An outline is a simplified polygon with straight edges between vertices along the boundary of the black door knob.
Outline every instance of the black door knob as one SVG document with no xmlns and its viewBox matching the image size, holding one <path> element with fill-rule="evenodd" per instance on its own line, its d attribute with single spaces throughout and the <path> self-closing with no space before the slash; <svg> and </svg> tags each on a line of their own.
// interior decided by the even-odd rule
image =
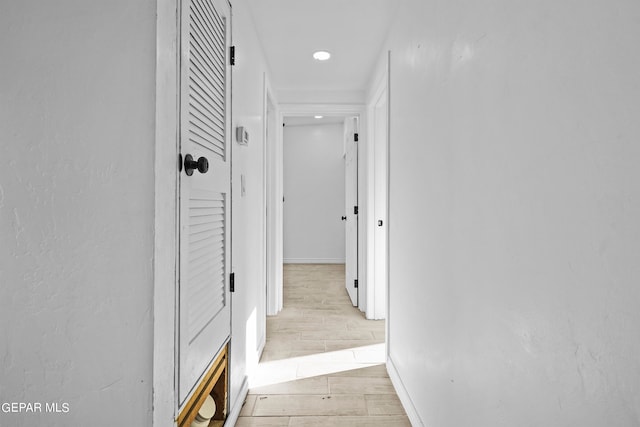
<svg viewBox="0 0 640 427">
<path fill-rule="evenodd" d="M 343 216 L 341 217 L 342 221 L 344 221 L 348 218 L 345 216 Z"/>
<path fill-rule="evenodd" d="M 207 172 L 209 168 L 209 163 L 206 157 L 200 157 L 196 162 L 190 154 L 186 154 L 184 161 L 184 166 L 186 174 L 189 176 L 193 175 L 193 171 L 196 169 L 203 174 Z"/>
<path fill-rule="evenodd" d="M 382 226 L 383 225 L 383 221 L 382 220 L 378 220 L 378 226 Z"/>
</svg>

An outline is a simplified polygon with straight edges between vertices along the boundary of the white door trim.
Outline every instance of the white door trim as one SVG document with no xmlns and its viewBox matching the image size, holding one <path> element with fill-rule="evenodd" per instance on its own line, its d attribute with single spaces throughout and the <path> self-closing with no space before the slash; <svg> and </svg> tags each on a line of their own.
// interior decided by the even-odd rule
<svg viewBox="0 0 640 427">
<path fill-rule="evenodd" d="M 282 152 L 283 140 L 283 133 L 282 128 L 285 117 L 298 117 L 318 114 L 328 117 L 335 117 L 356 116 L 360 119 L 359 127 L 360 127 L 358 156 L 360 164 L 365 164 L 365 157 L 366 149 L 361 148 L 367 144 L 366 130 L 367 126 L 366 115 L 367 111 L 366 104 L 278 104 L 278 147 L 279 151 L 275 153 L 276 157 L 276 163 L 282 172 L 283 160 Z M 367 246 L 364 224 L 368 221 L 367 216 L 368 207 L 367 200 L 363 197 L 364 191 L 359 191 L 358 206 L 365 207 L 360 209 L 362 220 L 358 225 L 359 240 L 358 245 L 358 275 L 360 296 L 359 301 L 359 309 L 364 312 L 366 308 L 367 276 L 366 278 L 367 261 L 365 250 Z M 279 297 L 281 310 L 282 306 L 282 281 L 269 284 L 269 294 Z M 358 175 L 359 187 L 366 190 L 367 182 L 364 168 L 359 168 Z M 277 191 L 280 196 L 279 200 L 282 200 L 283 189 L 282 184 L 282 176 L 280 171 L 280 178 L 278 184 Z M 279 232 L 280 239 L 282 239 L 282 227 L 279 231 L 270 229 L 267 233 Z"/>
<path fill-rule="evenodd" d="M 265 145 L 265 197 L 263 209 L 266 215 L 265 221 L 266 249 L 266 315 L 275 315 L 282 309 L 283 301 L 282 291 L 278 294 L 277 290 L 282 288 L 283 237 L 282 228 L 283 213 L 282 208 L 282 152 L 280 142 L 281 125 L 279 117 L 278 103 L 266 73 L 263 79 L 263 130 Z M 271 126 L 273 127 L 273 131 L 269 133 L 268 122 L 269 118 L 268 110 L 270 103 L 274 108 Z"/>
<path fill-rule="evenodd" d="M 372 144 L 366 154 L 366 160 L 367 168 L 366 179 L 369 184 L 366 189 L 367 193 L 367 198 L 370 202 L 367 207 L 370 220 L 366 223 L 366 231 L 369 244 L 366 246 L 366 256 L 371 262 L 367 264 L 367 274 L 370 292 L 367 295 L 367 306 L 366 315 L 367 319 L 375 319 L 382 318 L 375 312 L 375 303 L 376 293 L 383 292 L 386 302 L 386 312 L 384 317 L 388 318 L 389 311 L 388 306 L 388 262 L 389 254 L 388 250 L 389 244 L 389 216 L 388 207 L 386 218 L 387 222 L 384 226 L 387 231 L 387 287 L 384 289 L 375 289 L 375 235 L 377 224 L 377 219 L 375 215 L 375 148 L 373 144 L 375 131 L 374 127 L 375 123 L 374 119 L 375 109 L 377 102 L 386 90 L 387 112 L 387 150 L 389 147 L 389 77 L 389 55 L 383 70 L 378 80 L 373 86 L 373 90 L 367 102 L 367 112 L 370 118 L 367 128 L 371 137 Z M 389 195 L 389 168 L 387 167 L 387 199 Z M 389 161 L 389 157 L 387 152 L 387 166 Z"/>
<path fill-rule="evenodd" d="M 153 425 L 159 427 L 174 426 L 178 410 L 177 385 L 177 355 L 176 334 L 177 298 L 178 226 L 177 222 L 178 214 L 178 77 L 179 73 L 178 44 L 178 2 L 174 0 L 157 0 L 156 65 L 156 100 L 155 183 L 155 233 L 153 266 L 154 276 L 153 325 L 154 329 L 153 352 Z"/>
<path fill-rule="evenodd" d="M 369 206 L 370 220 L 366 225 L 369 244 L 367 246 L 367 256 L 371 261 L 367 266 L 367 273 L 370 278 L 367 296 L 367 306 L 366 317 L 369 319 L 381 319 L 385 318 L 388 312 L 385 305 L 385 313 L 380 313 L 376 308 L 375 300 L 386 301 L 387 297 L 387 291 L 386 287 L 382 288 L 376 287 L 376 274 L 375 270 L 376 258 L 376 243 L 375 236 L 377 225 L 377 221 L 375 209 L 375 195 L 376 191 L 375 184 L 375 110 L 381 97 L 386 93 L 387 115 L 386 138 L 387 136 L 387 151 L 389 142 L 389 102 L 388 81 L 389 75 L 387 66 L 374 88 L 368 101 L 367 108 L 370 119 L 368 123 L 372 143 L 367 154 L 367 179 L 370 184 L 367 189 L 367 197 L 370 202 Z M 388 247 L 388 208 L 387 206 L 386 224 L 383 225 L 387 233 L 387 249 Z M 387 199 L 388 197 L 388 174 L 387 176 Z M 388 166 L 388 151 L 386 162 Z M 388 251 L 386 263 L 388 264 Z"/>
</svg>

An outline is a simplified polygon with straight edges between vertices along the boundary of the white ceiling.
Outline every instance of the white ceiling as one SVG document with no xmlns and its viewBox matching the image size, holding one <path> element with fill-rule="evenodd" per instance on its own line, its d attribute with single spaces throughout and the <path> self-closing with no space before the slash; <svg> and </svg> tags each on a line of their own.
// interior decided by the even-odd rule
<svg viewBox="0 0 640 427">
<path fill-rule="evenodd" d="M 392 0 L 248 0 L 255 23 L 258 36 L 263 46 L 272 74 L 272 84 L 276 90 L 315 90 L 352 91 L 365 89 L 387 33 L 398 2 Z M 324 62 L 313 60 L 312 53 L 318 50 L 326 50 L 332 53 L 332 59 Z"/>
</svg>

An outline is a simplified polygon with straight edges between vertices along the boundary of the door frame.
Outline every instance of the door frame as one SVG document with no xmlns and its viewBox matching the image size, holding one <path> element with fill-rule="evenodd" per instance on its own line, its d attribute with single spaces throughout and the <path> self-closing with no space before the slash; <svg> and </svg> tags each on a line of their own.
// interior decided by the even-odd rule
<svg viewBox="0 0 640 427">
<path fill-rule="evenodd" d="M 282 149 L 284 136 L 283 127 L 285 117 L 301 117 L 319 114 L 328 117 L 336 117 L 355 116 L 359 118 L 359 124 L 360 128 L 358 158 L 359 164 L 364 164 L 363 152 L 360 148 L 362 144 L 366 144 L 366 116 L 367 110 L 365 104 L 296 104 L 287 103 L 278 105 L 277 146 L 275 154 L 275 164 L 280 167 L 279 181 L 275 183 L 276 188 L 271 189 L 280 195 L 279 200 L 282 201 L 283 189 L 282 175 L 283 157 Z M 364 239 L 363 221 L 359 221 L 358 226 L 358 274 L 360 296 L 359 301 L 359 309 L 365 312 L 366 298 L 366 286 L 360 286 L 361 283 L 367 283 L 364 274 L 366 239 Z M 277 314 L 282 308 L 283 284 L 281 280 L 268 285 L 269 305 L 273 307 L 279 302 L 278 310 L 268 314 Z M 363 168 L 359 168 L 358 175 L 359 186 L 365 178 Z M 278 230 L 269 229 L 268 233 L 278 232 L 280 241 L 282 241 L 283 227 Z M 358 191 L 358 206 L 362 206 L 361 191 Z M 279 205 L 280 213 L 282 213 L 282 204 Z M 282 216 L 280 216 L 280 224 L 282 224 Z M 367 210 L 362 208 L 361 212 Z"/>
<path fill-rule="evenodd" d="M 368 207 L 371 219 L 367 224 L 367 233 L 370 243 L 367 247 L 367 258 L 372 261 L 367 264 L 367 273 L 370 278 L 367 296 L 367 308 L 366 315 L 367 319 L 388 319 L 388 286 L 389 246 L 389 169 L 390 103 L 388 58 L 384 71 L 375 85 L 367 104 L 367 109 L 370 119 L 368 123 L 368 129 L 371 136 L 371 143 L 367 155 L 368 172 L 367 177 L 368 182 L 367 193 L 369 202 Z M 386 242 L 386 276 L 382 287 L 380 282 L 376 280 L 375 266 L 376 262 L 376 241 L 375 237 L 377 221 L 375 208 L 376 204 L 375 171 L 375 110 L 381 97 L 386 91 L 386 157 L 384 161 L 386 165 L 386 222 L 385 226 Z M 385 313 L 377 312 L 375 303 L 376 299 L 385 299 Z"/>
<path fill-rule="evenodd" d="M 282 202 L 282 146 L 280 136 L 281 128 L 278 104 L 275 94 L 269 83 L 268 77 L 265 72 L 263 80 L 263 132 L 265 144 L 264 155 L 264 192 L 265 196 L 263 209 L 264 213 L 265 237 L 265 255 L 266 315 L 276 315 L 283 307 L 283 297 L 282 292 L 278 293 L 274 291 L 282 288 L 283 233 L 282 229 L 283 211 Z M 269 132 L 269 111 L 271 105 L 273 109 L 273 116 L 270 124 L 273 130 Z"/>
<path fill-rule="evenodd" d="M 179 27 L 178 0 L 157 0 L 156 50 L 156 88 L 155 189 L 154 224 L 155 234 L 153 270 L 154 274 L 153 317 L 154 338 L 153 343 L 153 426 L 173 426 L 178 415 L 177 364 L 178 359 L 176 335 L 178 309 L 177 305 L 178 255 L 179 176 L 178 166 L 179 140 L 178 136 L 179 122 L 179 89 L 178 82 L 180 70 L 178 36 Z"/>
</svg>

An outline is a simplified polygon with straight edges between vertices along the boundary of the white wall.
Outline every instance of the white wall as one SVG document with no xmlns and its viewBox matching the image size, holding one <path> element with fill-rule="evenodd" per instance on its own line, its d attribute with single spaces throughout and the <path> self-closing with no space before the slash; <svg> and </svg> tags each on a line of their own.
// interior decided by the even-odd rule
<svg viewBox="0 0 640 427">
<path fill-rule="evenodd" d="M 360 104 L 364 103 L 365 99 L 365 91 L 361 90 L 319 90 L 315 89 L 305 90 L 297 90 L 277 89 L 278 101 L 284 104 L 332 104 L 337 105 Z"/>
<path fill-rule="evenodd" d="M 248 146 L 237 145 L 234 137 L 232 157 L 233 166 L 232 177 L 233 210 L 232 227 L 232 260 L 236 291 L 232 295 L 232 336 L 230 360 L 230 401 L 232 408 L 239 409 L 243 402 L 247 376 L 257 364 L 259 351 L 264 344 L 266 337 L 266 290 L 264 194 L 265 190 L 264 173 L 264 76 L 268 71 L 259 41 L 255 33 L 252 17 L 247 7 L 246 0 L 234 0 L 233 5 L 233 43 L 236 47 L 236 64 L 233 68 L 233 96 L 232 100 L 233 128 L 244 126 L 250 134 Z M 245 184 L 244 194 L 242 194 L 243 175 Z"/>
<path fill-rule="evenodd" d="M 343 127 L 341 123 L 326 125 L 290 126 L 284 127 L 284 198 L 284 262 L 333 263 L 345 263 L 345 237 L 344 222 L 340 219 L 345 213 L 345 184 Z"/>
<path fill-rule="evenodd" d="M 389 39 L 391 54 L 390 276 L 389 355 L 407 394 L 405 404 L 413 403 L 421 421 L 428 426 L 627 426 L 640 424 L 640 221 L 640 121 L 637 117 L 640 96 L 639 3 L 627 0 L 578 2 L 546 0 L 532 2 L 439 0 L 404 0 Z"/>
<path fill-rule="evenodd" d="M 155 89 L 155 2 L 123 0 L 102 3 L 61 0 L 56 2 L 2 2 L 0 25 L 0 243 L 0 402 L 42 402 L 44 413 L 18 414 L 0 413 L 0 425 L 17 426 L 122 425 L 151 426 L 153 322 L 154 133 Z M 69 403 L 68 414 L 45 414 L 44 402 Z"/>
</svg>

